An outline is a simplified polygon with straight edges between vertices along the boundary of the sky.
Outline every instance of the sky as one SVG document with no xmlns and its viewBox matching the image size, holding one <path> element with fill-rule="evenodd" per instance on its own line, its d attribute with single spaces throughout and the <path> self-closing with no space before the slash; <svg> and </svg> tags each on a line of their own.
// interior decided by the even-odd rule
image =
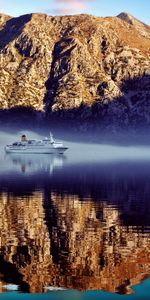
<svg viewBox="0 0 150 300">
<path fill-rule="evenodd" d="M 150 0 L 90 0 L 24 0 L 0 0 L 0 12 L 13 16 L 17 16 L 29 13 L 39 12 L 42 13 L 46 13 L 50 15 L 60 15 L 75 14 L 86 13 L 98 16 L 114 16 L 122 12 L 127 12 L 132 15 L 144 22 L 150 25 Z"/>
</svg>

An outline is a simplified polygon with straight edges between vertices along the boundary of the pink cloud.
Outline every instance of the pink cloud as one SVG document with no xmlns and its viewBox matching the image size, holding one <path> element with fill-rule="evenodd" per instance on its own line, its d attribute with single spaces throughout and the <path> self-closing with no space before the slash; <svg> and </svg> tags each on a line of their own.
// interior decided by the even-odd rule
<svg viewBox="0 0 150 300">
<path fill-rule="evenodd" d="M 51 15 L 51 13 L 55 15 L 67 15 L 72 13 L 72 10 L 71 9 L 63 8 L 55 8 L 55 9 L 47 11 L 47 13 L 50 13 Z"/>
<path fill-rule="evenodd" d="M 55 0 L 56 8 L 54 10 L 56 14 L 70 14 L 74 13 L 87 12 L 88 8 L 88 4 L 93 1 L 91 0 Z"/>
</svg>

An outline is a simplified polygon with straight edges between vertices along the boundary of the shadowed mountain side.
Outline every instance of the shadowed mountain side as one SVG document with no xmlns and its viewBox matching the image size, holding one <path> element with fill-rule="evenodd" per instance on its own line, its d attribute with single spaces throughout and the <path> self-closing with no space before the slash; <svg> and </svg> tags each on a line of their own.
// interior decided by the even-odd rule
<svg viewBox="0 0 150 300">
<path fill-rule="evenodd" d="M 72 109 L 68 108 L 60 109 L 56 111 L 52 111 L 48 106 L 45 112 L 40 112 L 31 107 L 24 107 L 20 106 L 9 109 L 0 109 L 1 125 L 2 127 L 5 123 L 8 127 L 12 123 L 15 127 L 34 125 L 33 126 L 45 129 L 50 127 L 57 131 L 57 128 L 62 129 L 62 125 L 68 135 L 70 130 L 83 133 L 89 132 L 90 136 L 95 137 L 103 132 L 107 136 L 110 132 L 120 134 L 123 132 L 128 132 L 127 140 L 130 139 L 130 130 L 136 133 L 143 134 L 144 139 L 144 131 L 148 133 L 150 125 L 150 75 L 143 75 L 143 76 L 122 80 L 120 87 L 121 97 L 112 98 L 111 101 L 107 99 L 108 87 L 107 81 L 103 81 L 98 87 L 98 94 L 104 99 L 98 98 L 90 105 L 88 105 L 82 102 L 79 107 L 73 108 Z M 57 81 L 51 79 L 51 82 L 46 83 L 51 87 L 57 85 Z M 53 97 L 56 92 L 53 91 Z M 70 126 L 68 129 L 68 123 L 69 122 Z M 51 99 L 51 106 L 53 102 Z M 121 142 L 121 135 L 120 140 Z"/>
<path fill-rule="evenodd" d="M 9 45 L 9 43 L 13 42 L 22 32 L 24 28 L 25 25 L 31 20 L 32 14 L 28 14 L 28 15 L 21 16 L 16 18 L 10 18 L 6 23 L 3 29 L 1 30 L 0 31 L 0 51 L 4 49 L 6 45 Z M 5 51 L 4 52 L 5 54 Z"/>
<path fill-rule="evenodd" d="M 19 128 L 21 128 L 25 126 L 28 127 L 32 127 L 38 128 L 38 124 L 40 127 L 43 123 L 44 126 L 44 113 L 36 111 L 36 110 L 31 107 L 26 107 L 19 106 L 9 109 L 0 109 L 0 125 L 1 129 L 7 130 L 6 128 L 10 129 L 10 131 L 14 129 L 15 130 Z"/>
<path fill-rule="evenodd" d="M 100 97 L 104 97 L 97 99 L 89 106 L 83 103 L 77 108 L 69 109 L 62 109 L 48 113 L 48 118 L 52 117 L 61 120 L 61 119 L 68 120 L 74 122 L 83 131 L 93 128 L 95 130 L 100 127 L 105 129 L 114 130 L 115 128 L 126 129 L 131 127 L 136 129 L 149 127 L 150 123 L 150 75 L 145 75 L 132 78 L 127 78 L 126 80 L 122 80 L 120 87 L 121 97 L 112 98 L 111 101 L 107 98 L 108 89 L 108 85 L 107 81 L 102 82 L 98 87 L 98 92 Z"/>
</svg>

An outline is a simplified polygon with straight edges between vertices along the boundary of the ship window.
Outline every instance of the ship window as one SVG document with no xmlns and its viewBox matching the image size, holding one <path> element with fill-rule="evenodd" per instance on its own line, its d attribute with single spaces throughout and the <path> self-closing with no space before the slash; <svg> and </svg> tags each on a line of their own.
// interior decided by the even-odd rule
<svg viewBox="0 0 150 300">
<path fill-rule="evenodd" d="M 16 142 L 12 144 L 14 145 L 12 146 L 17 146 L 19 144 Z"/>
</svg>

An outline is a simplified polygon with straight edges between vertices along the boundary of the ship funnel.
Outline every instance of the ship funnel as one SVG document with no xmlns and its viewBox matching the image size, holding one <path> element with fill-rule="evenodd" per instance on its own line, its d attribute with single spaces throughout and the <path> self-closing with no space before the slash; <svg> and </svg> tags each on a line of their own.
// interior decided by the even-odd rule
<svg viewBox="0 0 150 300">
<path fill-rule="evenodd" d="M 21 141 L 27 141 L 27 138 L 25 134 L 21 136 Z"/>
</svg>

